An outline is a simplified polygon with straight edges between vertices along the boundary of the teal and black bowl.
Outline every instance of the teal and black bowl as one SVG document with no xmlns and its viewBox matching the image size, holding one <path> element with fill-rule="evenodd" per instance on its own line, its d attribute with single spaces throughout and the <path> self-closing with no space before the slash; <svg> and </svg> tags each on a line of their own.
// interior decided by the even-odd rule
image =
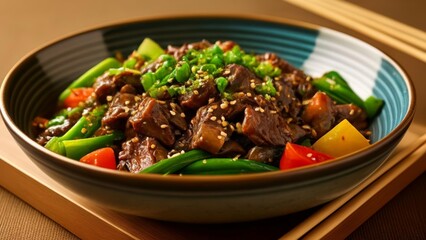
<svg viewBox="0 0 426 240">
<path fill-rule="evenodd" d="M 68 188 L 102 206 L 125 213 L 164 220 L 205 223 L 246 221 L 283 215 L 317 206 L 338 197 L 352 189 L 371 174 L 386 160 L 403 136 L 413 119 L 415 102 L 415 95 L 412 82 L 398 64 L 378 49 L 350 36 L 322 27 L 276 18 L 220 15 L 222 16 L 181 16 L 138 20 L 119 23 L 88 30 L 63 38 L 34 51 L 19 61 L 7 75 L 2 84 L 0 111 L 6 125 L 19 145 L 36 165 L 54 179 Z M 242 175 L 204 177 L 200 176 L 164 176 L 149 174 L 139 175 L 97 168 L 50 152 L 35 142 L 31 130 L 31 121 L 39 114 L 53 107 L 59 94 L 71 81 L 101 60 L 120 51 L 125 55 L 136 49 L 145 36 L 154 39 L 164 47 L 170 44 L 176 45 L 206 39 L 212 42 L 219 40 L 232 40 L 238 43 L 248 52 L 274 52 L 294 65 L 301 68 L 311 75 L 318 76 L 329 70 L 337 70 L 346 78 L 354 90 L 363 98 L 372 95 L 384 99 L 385 103 L 381 113 L 371 124 L 373 144 L 368 148 L 323 164 L 294 170 Z"/>
</svg>

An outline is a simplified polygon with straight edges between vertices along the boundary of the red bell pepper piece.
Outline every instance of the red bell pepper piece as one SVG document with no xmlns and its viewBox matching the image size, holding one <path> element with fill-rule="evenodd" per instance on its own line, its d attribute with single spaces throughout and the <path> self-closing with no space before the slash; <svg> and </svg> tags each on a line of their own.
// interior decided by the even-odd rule
<svg viewBox="0 0 426 240">
<path fill-rule="evenodd" d="M 291 143 L 287 143 L 283 154 L 280 161 L 280 169 L 285 170 L 305 166 L 326 161 L 332 159 L 333 157 L 323 153 L 318 152 L 308 147 Z"/>
<path fill-rule="evenodd" d="M 101 167 L 111 169 L 116 169 L 116 162 L 114 150 L 110 147 L 106 147 L 94 151 L 89 153 L 81 158 L 80 161 L 81 162 Z"/>
</svg>

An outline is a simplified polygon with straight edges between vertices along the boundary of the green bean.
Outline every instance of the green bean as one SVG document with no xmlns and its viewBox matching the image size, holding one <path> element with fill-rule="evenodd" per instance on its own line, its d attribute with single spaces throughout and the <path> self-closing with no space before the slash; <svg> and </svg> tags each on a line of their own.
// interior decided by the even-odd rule
<svg viewBox="0 0 426 240">
<path fill-rule="evenodd" d="M 63 140 L 62 142 L 65 152 L 65 156 L 73 159 L 78 160 L 85 155 L 97 149 L 113 145 L 114 141 L 123 139 L 124 135 L 122 132 L 116 131 L 115 132 L 108 134 L 100 136 L 93 137 L 80 139 L 70 140 Z"/>
<path fill-rule="evenodd" d="M 220 93 L 224 93 L 225 90 L 228 84 L 228 80 L 224 77 L 218 77 L 220 78 L 216 78 L 215 82 L 218 90 Z"/>
<path fill-rule="evenodd" d="M 74 107 L 76 108 L 68 109 L 63 109 L 50 120 L 49 121 L 46 126 L 48 128 L 52 126 L 60 125 L 64 123 L 66 119 L 70 118 L 72 115 L 77 114 L 81 114 L 81 111 L 84 109 L 81 107 Z"/>
<path fill-rule="evenodd" d="M 381 99 L 377 98 L 373 96 L 371 96 L 367 98 L 364 103 L 365 109 L 367 113 L 367 116 L 371 119 L 375 117 L 378 113 L 384 104 L 384 101 Z"/>
<path fill-rule="evenodd" d="M 114 58 L 107 58 L 102 61 L 90 69 L 73 82 L 60 94 L 59 99 L 59 103 L 61 104 L 70 94 L 72 89 L 83 87 L 88 87 L 92 86 L 95 81 L 95 79 L 111 68 L 116 68 L 121 67 L 121 63 L 117 60 Z"/>
<path fill-rule="evenodd" d="M 165 174 L 169 174 L 174 173 L 178 171 L 189 164 L 193 163 L 195 161 L 202 159 L 209 158 L 210 154 L 204 151 L 200 150 L 192 150 L 185 153 L 166 159 L 161 160 L 153 165 L 140 171 L 139 173 L 146 173 Z"/>
<path fill-rule="evenodd" d="M 374 118 L 378 113 L 383 105 L 383 100 L 372 96 L 369 97 L 364 101 L 355 93 L 349 85 L 343 78 L 340 74 L 334 71 L 330 71 L 322 76 L 323 77 L 315 79 L 311 82 L 316 88 L 327 93 L 333 100 L 340 104 L 345 104 L 352 103 L 365 110 L 369 119 Z"/>
<path fill-rule="evenodd" d="M 262 84 L 256 86 L 255 88 L 256 92 L 261 93 L 259 94 L 266 95 L 275 96 L 276 94 L 276 90 L 273 84 L 272 79 L 268 76 L 264 78 L 266 78 L 266 81 Z"/>
<path fill-rule="evenodd" d="M 362 108 L 364 108 L 364 103 L 362 99 L 348 86 L 335 81 L 324 76 L 323 77 L 315 79 L 312 82 L 313 85 L 320 90 L 325 92 L 330 95 L 333 99 L 334 100 L 339 103 L 342 104 L 352 103 Z"/>
<path fill-rule="evenodd" d="M 188 165 L 179 171 L 182 174 L 190 174 L 211 175 L 228 174 L 251 173 L 263 172 L 270 171 L 275 171 L 279 169 L 273 166 L 256 161 L 245 159 L 219 158 L 210 158 L 196 161 Z"/>
<path fill-rule="evenodd" d="M 174 77 L 179 83 L 183 83 L 189 79 L 191 72 L 190 67 L 188 63 L 184 61 L 185 62 L 180 63 L 179 66 L 176 67 L 176 71 L 175 72 Z"/>
<path fill-rule="evenodd" d="M 148 72 L 143 75 L 142 74 L 141 81 L 142 85 L 146 93 L 152 86 L 153 86 L 156 81 L 156 78 L 154 73 L 152 72 Z"/>
<path fill-rule="evenodd" d="M 101 124 L 101 120 L 107 108 L 107 105 L 102 105 L 97 107 L 91 112 L 87 116 L 83 116 L 63 135 L 59 137 L 53 137 L 46 143 L 45 148 L 65 156 L 65 150 L 62 141 L 69 140 L 85 138 L 92 136 L 94 132 L 98 129 Z"/>
</svg>

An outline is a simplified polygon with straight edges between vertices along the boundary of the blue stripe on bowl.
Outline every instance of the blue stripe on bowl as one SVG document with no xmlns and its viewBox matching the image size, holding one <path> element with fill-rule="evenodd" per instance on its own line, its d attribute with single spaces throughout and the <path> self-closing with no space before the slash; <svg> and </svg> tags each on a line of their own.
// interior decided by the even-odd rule
<svg viewBox="0 0 426 240">
<path fill-rule="evenodd" d="M 408 90 L 403 77 L 393 64 L 388 61 L 385 55 L 375 48 L 359 40 L 345 34 L 328 29 L 321 28 L 316 43 L 314 50 L 310 56 L 305 62 L 302 67 L 306 72 L 314 77 L 318 77 L 327 71 L 334 70 L 338 71 L 349 83 L 356 93 L 364 99 L 372 95 L 384 100 L 385 104 L 378 118 L 374 119 L 370 126 L 373 133 L 371 138 L 372 142 L 376 142 L 384 137 L 397 127 L 397 125 L 406 115 L 410 99 L 406 98 Z"/>
<path fill-rule="evenodd" d="M 135 23 L 119 29 L 115 28 L 108 29 L 104 31 L 105 41 L 112 52 L 120 50 L 125 54 L 131 53 L 145 37 L 150 37 L 165 47 L 170 44 L 173 45 L 180 45 L 186 42 L 195 42 L 204 39 L 213 42 L 217 40 L 233 40 L 240 44 L 245 51 L 250 52 L 275 52 L 281 57 L 286 59 L 296 67 L 300 67 L 313 51 L 318 31 L 313 29 L 306 29 L 270 22 L 261 22 L 248 19 L 222 19 L 200 18 L 195 21 L 187 19 L 174 19 L 172 27 L 169 21 L 159 21 L 143 23 Z M 119 40 L 115 36 L 120 36 Z"/>
<path fill-rule="evenodd" d="M 407 86 L 403 83 L 405 82 L 404 78 L 396 68 L 386 59 L 382 59 L 379 71 L 375 80 L 375 85 L 373 89 L 373 95 L 385 100 L 385 104 L 380 115 L 373 121 L 370 127 L 375 134 L 371 137 L 373 142 L 378 140 L 393 130 L 402 119 L 406 116 L 410 101 Z"/>
</svg>

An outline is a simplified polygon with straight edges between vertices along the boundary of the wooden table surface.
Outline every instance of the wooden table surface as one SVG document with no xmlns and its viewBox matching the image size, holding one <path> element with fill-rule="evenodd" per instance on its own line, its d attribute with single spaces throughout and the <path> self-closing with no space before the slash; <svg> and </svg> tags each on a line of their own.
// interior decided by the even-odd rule
<svg viewBox="0 0 426 240">
<path fill-rule="evenodd" d="M 83 0 L 65 1 L 40 0 L 36 1 L 0 1 L 0 7 L 3 11 L 0 15 L 0 80 L 4 77 L 9 69 L 22 57 L 30 51 L 65 35 L 84 29 L 117 21 L 141 17 L 188 13 L 241 13 L 269 15 L 300 20 L 332 28 L 352 35 L 366 41 L 384 51 L 402 65 L 414 81 L 417 89 L 422 89 L 426 88 L 425 73 L 425 63 L 380 42 L 371 38 L 281 0 L 244 1 L 240 0 L 226 1 L 222 0 L 210 1 L 167 1 L 163 0 L 151 1 L 125 0 L 120 1 L 100 0 L 87 1 Z M 347 239 L 381 239 L 385 236 L 393 236 L 397 239 L 426 239 L 426 230 L 421 230 L 425 223 L 426 177 L 424 173 L 351 234 Z M 0 239 L 74 239 L 78 237 L 70 232 L 12 194 L 6 189 L 2 187 L 0 191 Z M 424 31 L 426 30 L 426 20 L 424 13 L 426 6 L 425 2 L 420 0 L 404 1 L 381 1 L 353 0 L 354 3 L 415 27 Z M 418 97 L 418 106 L 414 123 L 422 126 L 426 125 L 426 95 L 420 93 Z"/>
</svg>

